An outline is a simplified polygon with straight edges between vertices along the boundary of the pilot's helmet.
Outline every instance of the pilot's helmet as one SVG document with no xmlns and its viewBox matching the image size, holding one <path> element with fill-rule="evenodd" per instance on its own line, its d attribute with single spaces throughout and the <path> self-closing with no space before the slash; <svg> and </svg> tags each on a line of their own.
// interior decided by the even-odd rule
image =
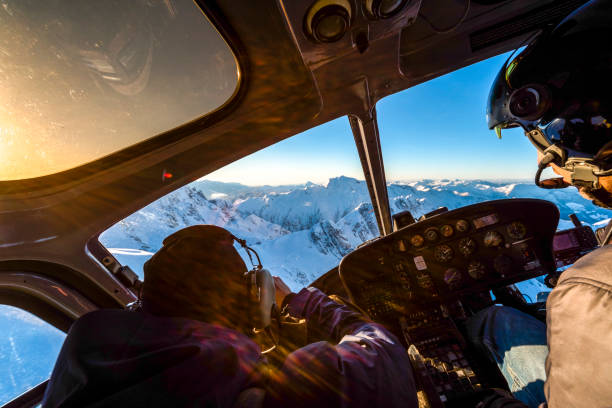
<svg viewBox="0 0 612 408">
<path fill-rule="evenodd" d="M 496 131 L 501 138 L 501 129 L 520 126 L 534 145 L 547 159 L 541 165 L 535 182 L 542 187 L 551 188 L 568 186 L 561 184 L 540 184 L 539 179 L 542 170 L 548 163 L 552 162 L 572 173 L 572 183 L 577 186 L 593 189 L 599 188 L 597 183 L 598 177 L 612 174 L 612 30 L 612 2 L 608 0 L 593 0 L 574 11 L 553 29 L 542 33 L 523 50 L 506 62 L 497 76 L 490 92 L 487 110 L 488 127 Z"/>
</svg>

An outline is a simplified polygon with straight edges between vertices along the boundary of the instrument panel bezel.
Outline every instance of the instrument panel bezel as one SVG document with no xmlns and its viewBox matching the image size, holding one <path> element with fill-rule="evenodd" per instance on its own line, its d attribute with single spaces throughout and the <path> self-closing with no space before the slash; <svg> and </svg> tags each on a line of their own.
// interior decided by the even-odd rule
<svg viewBox="0 0 612 408">
<path fill-rule="evenodd" d="M 552 241 L 559 219 L 559 212 L 556 206 L 549 201 L 534 199 L 507 199 L 479 203 L 443 213 L 405 227 L 360 247 L 343 258 L 339 266 L 340 278 L 352 302 L 367 310 L 368 287 L 373 287 L 375 293 L 390 291 L 385 297 L 390 299 L 385 302 L 385 315 L 406 314 L 418 305 L 423 306 L 455 300 L 463 296 L 504 286 L 555 271 L 555 265 L 552 250 Z M 471 224 L 468 231 L 462 232 L 455 230 L 451 236 L 445 237 L 440 233 L 435 242 L 426 241 L 421 247 L 415 248 L 410 243 L 410 237 L 416 234 L 422 235 L 428 230 L 449 224 L 453 226 L 463 218 Z M 475 280 L 467 274 L 467 264 L 472 261 L 482 261 L 487 269 L 486 279 Z M 456 268 L 462 272 L 463 286 L 451 288 L 444 281 L 444 272 L 450 268 Z M 467 257 L 458 252 L 458 243 L 464 237 L 471 237 L 478 243 L 475 253 Z M 452 259 L 447 263 L 435 262 L 434 251 L 440 245 L 449 245 L 454 253 Z M 503 236 L 504 244 L 500 247 L 486 247 L 483 242 L 485 234 L 495 230 Z M 504 274 L 495 271 L 494 260 L 507 256 L 514 267 L 512 273 Z M 510 237 L 508 226 L 518 221 L 525 225 L 527 232 L 521 240 Z M 431 282 L 425 282 L 422 275 L 430 275 Z M 382 316 L 369 316 L 374 319 L 386 319 Z M 475 224 L 473 220 L 479 220 L 486 225 Z M 397 243 L 401 240 L 405 241 L 402 246 Z"/>
</svg>

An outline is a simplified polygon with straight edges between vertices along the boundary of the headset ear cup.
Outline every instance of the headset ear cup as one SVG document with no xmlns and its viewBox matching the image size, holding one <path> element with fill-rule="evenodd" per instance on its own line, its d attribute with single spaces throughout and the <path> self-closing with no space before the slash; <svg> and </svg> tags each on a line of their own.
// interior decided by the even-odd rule
<svg viewBox="0 0 612 408">
<path fill-rule="evenodd" d="M 256 271 L 256 281 L 258 297 L 258 310 L 256 313 L 258 317 L 258 321 L 256 327 L 258 329 L 263 329 L 271 325 L 273 309 L 276 307 L 275 302 L 275 286 L 273 277 L 267 269 L 260 269 Z"/>
<path fill-rule="evenodd" d="M 540 119 L 550 108 L 552 103 L 552 99 L 550 90 L 546 85 L 538 84 L 528 84 L 512 92 L 509 99 L 509 109 L 512 115 L 519 119 L 532 121 Z"/>
</svg>

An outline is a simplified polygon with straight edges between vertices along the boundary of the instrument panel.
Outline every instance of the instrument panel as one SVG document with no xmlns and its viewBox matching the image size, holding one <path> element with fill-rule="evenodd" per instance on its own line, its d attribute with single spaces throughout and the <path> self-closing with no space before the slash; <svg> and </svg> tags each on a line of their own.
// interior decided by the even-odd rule
<svg viewBox="0 0 612 408">
<path fill-rule="evenodd" d="M 509 199 L 481 203 L 446 212 L 407 226 L 363 246 L 344 257 L 339 266 L 339 274 L 352 302 L 364 309 L 372 319 L 383 321 L 396 321 L 397 317 L 413 311 L 419 305 L 426 307 L 454 300 L 464 295 L 503 286 L 554 271 L 555 265 L 552 250 L 552 242 L 559 218 L 558 208 L 548 201 L 531 199 Z"/>
</svg>

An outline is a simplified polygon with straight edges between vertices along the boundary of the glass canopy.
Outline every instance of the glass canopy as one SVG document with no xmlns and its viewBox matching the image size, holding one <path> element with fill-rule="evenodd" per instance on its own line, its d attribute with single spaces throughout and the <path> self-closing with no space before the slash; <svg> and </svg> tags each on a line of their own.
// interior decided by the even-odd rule
<svg viewBox="0 0 612 408">
<path fill-rule="evenodd" d="M 41 2 L 32 0 L 8 0 L 0 4 L 0 180 L 13 180 L 48 175 L 90 162 L 215 111 L 228 102 L 236 92 L 241 78 L 235 55 L 216 29 L 192 0 L 77 1 L 59 0 Z"/>
</svg>

